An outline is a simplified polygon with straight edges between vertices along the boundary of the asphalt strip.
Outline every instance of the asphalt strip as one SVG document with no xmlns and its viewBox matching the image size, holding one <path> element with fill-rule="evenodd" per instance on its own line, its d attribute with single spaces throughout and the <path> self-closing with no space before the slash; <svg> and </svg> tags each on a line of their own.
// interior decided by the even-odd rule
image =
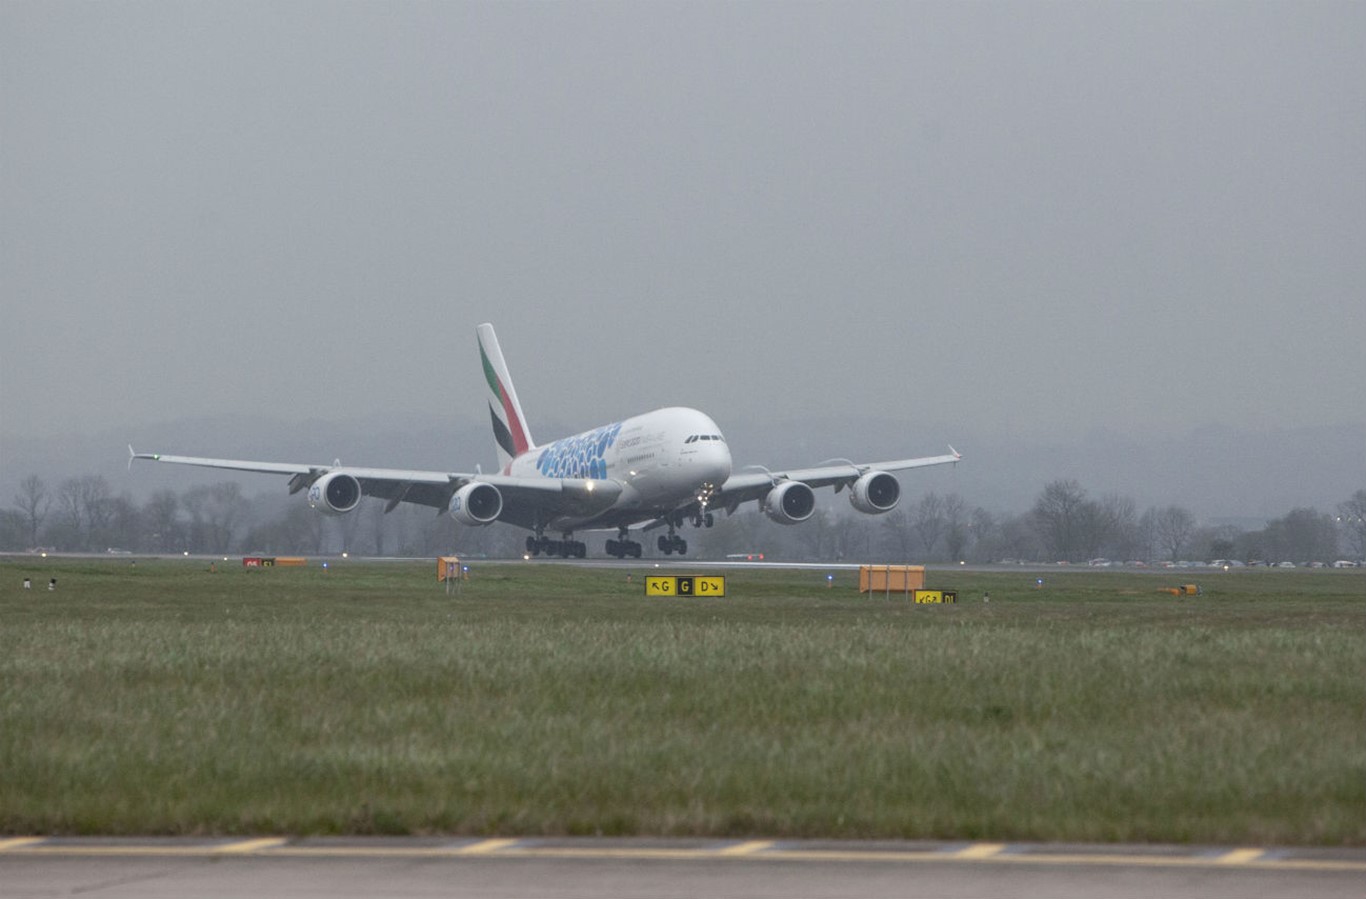
<svg viewBox="0 0 1366 899">
<path fill-rule="evenodd" d="M 582 838 L 304 838 L 273 836 L 244 839 L 72 837 L 17 836 L 0 838 L 0 856 L 149 857 L 411 858 L 604 859 L 722 861 L 728 859 L 893 864 L 939 863 L 1010 865 L 1123 866 L 1155 868 L 1199 868 L 1366 872 L 1366 848 L 1282 847 L 1219 847 L 971 842 L 868 842 L 781 840 L 697 840 Z"/>
</svg>

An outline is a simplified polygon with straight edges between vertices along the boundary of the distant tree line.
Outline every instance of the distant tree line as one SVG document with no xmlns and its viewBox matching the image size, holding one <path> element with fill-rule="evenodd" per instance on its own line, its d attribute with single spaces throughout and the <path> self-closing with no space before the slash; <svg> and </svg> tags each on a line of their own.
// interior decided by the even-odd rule
<svg viewBox="0 0 1366 899">
<path fill-rule="evenodd" d="M 1074 479 L 1048 482 L 1028 511 L 1010 516 L 971 505 L 956 493 L 927 493 L 881 517 L 820 508 L 808 522 L 788 528 L 774 523 L 752 507 L 731 516 L 718 515 L 713 529 L 685 531 L 692 555 L 713 558 L 739 553 L 763 553 L 766 558 L 823 561 L 1038 561 L 1230 559 L 1303 562 L 1366 558 L 1366 489 L 1357 491 L 1330 514 L 1299 507 L 1251 532 L 1231 527 L 1200 527 L 1191 511 L 1176 505 L 1139 510 L 1134 500 L 1114 493 L 1093 497 Z M 19 551 L 41 547 L 70 552 L 206 553 L 319 554 L 341 552 L 387 556 L 429 556 L 453 551 L 469 556 L 514 557 L 522 553 L 526 532 L 509 526 L 464 527 L 432 509 L 405 505 L 386 515 L 383 502 L 369 499 L 350 515 L 330 517 L 314 512 L 302 499 L 281 494 L 245 497 L 236 482 L 226 481 L 176 492 L 160 490 L 139 504 L 126 495 L 115 495 L 104 477 L 88 475 L 66 479 L 53 489 L 35 475 L 23 479 L 10 507 L 0 511 L 0 551 Z"/>
</svg>

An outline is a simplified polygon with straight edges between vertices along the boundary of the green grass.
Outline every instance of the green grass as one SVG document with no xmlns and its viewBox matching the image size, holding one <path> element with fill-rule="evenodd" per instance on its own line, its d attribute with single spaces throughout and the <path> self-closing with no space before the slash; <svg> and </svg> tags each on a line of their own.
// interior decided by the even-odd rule
<svg viewBox="0 0 1366 899">
<path fill-rule="evenodd" d="M 1366 835 L 1366 572 L 1298 571 L 1169 576 L 1120 572 L 1049 572 L 1041 590 L 1031 574 L 931 572 L 932 585 L 960 591 L 958 606 L 929 607 L 858 595 L 848 571 L 827 589 L 822 572 L 731 572 L 726 600 L 645 600 L 642 575 L 539 564 L 477 567 L 461 596 L 446 596 L 429 564 L 355 564 L 257 571 L 200 562 L 0 562 L 0 833 L 367 833 L 747 835 L 1363 845 Z M 1207 595 L 1178 601 L 1156 588 L 1193 579 Z M 18 589 L 27 574 L 39 589 Z"/>
</svg>

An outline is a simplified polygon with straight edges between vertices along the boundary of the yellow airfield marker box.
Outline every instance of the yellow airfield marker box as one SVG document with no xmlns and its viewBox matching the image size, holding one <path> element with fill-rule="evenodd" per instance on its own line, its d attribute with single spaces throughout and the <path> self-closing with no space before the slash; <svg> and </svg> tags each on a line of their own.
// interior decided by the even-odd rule
<svg viewBox="0 0 1366 899">
<path fill-rule="evenodd" d="M 918 604 L 945 604 L 956 603 L 957 596 L 955 591 L 946 591 L 936 590 L 918 589 L 914 591 L 914 602 Z"/>
<path fill-rule="evenodd" d="M 667 596 L 721 598 L 725 597 L 725 576 L 647 576 L 645 596 Z"/>
</svg>

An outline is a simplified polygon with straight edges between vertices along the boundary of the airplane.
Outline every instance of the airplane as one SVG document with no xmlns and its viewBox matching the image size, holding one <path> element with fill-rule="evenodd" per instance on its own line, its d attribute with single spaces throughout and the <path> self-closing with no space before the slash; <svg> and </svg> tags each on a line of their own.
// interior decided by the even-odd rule
<svg viewBox="0 0 1366 899">
<path fill-rule="evenodd" d="M 533 439 L 492 325 L 484 322 L 476 330 L 500 470 L 495 474 L 369 468 L 340 465 L 277 463 L 135 452 L 129 445 L 129 465 L 138 460 L 288 476 L 290 494 L 306 490 L 310 506 L 326 516 L 352 513 L 365 495 L 386 500 L 386 514 L 404 502 L 434 507 L 467 527 L 503 522 L 527 529 L 526 554 L 585 558 L 586 544 L 573 538 L 577 531 L 617 529 L 617 538 L 605 541 L 609 556 L 641 558 L 642 544 L 630 538 L 631 528 L 668 530 L 655 543 L 663 555 L 687 554 L 687 541 L 677 533 L 686 520 L 695 527 L 712 527 L 717 508 L 732 514 L 744 503 L 755 501 L 772 521 L 791 526 L 810 519 L 816 510 L 814 489 L 832 486 L 837 492 L 848 487 L 851 506 L 865 514 L 890 512 L 900 500 L 900 483 L 891 472 L 958 462 L 963 457 L 949 446 L 950 454 L 861 464 L 839 459 L 808 468 L 773 472 L 757 465 L 736 473 L 722 430 L 705 414 L 692 408 L 664 407 L 540 446 Z"/>
</svg>

